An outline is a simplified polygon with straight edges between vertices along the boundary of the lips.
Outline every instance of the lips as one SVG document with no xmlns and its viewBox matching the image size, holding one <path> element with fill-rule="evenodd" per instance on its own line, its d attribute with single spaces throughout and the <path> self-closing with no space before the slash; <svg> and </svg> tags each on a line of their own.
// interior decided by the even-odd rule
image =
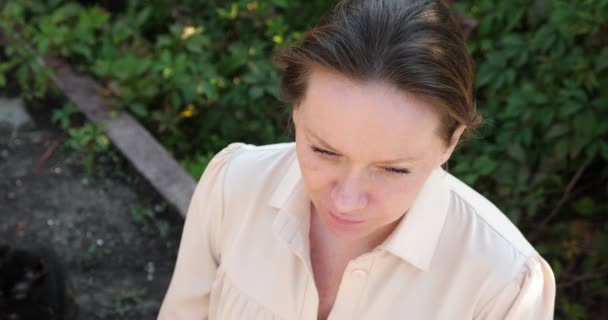
<svg viewBox="0 0 608 320">
<path fill-rule="evenodd" d="M 333 220 L 339 224 L 346 225 L 353 225 L 358 224 L 364 222 L 364 220 L 354 218 L 338 214 L 334 212 L 330 211 L 328 211 L 329 215 Z"/>
</svg>

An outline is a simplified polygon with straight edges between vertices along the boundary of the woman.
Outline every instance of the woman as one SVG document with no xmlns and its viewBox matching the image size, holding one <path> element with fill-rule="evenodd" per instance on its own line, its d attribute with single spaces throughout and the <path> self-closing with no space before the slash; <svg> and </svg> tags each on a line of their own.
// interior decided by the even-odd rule
<svg viewBox="0 0 608 320">
<path fill-rule="evenodd" d="M 174 275 L 158 319 L 552 319 L 556 285 L 551 269 L 516 228 L 492 203 L 442 169 L 462 136 L 481 122 L 472 98 L 473 67 L 462 36 L 446 8 L 439 1 L 371 0 L 347 0 L 340 2 L 329 17 L 308 33 L 302 42 L 279 53 L 276 60 L 283 72 L 282 87 L 284 98 L 294 106 L 295 143 L 256 147 L 242 144 L 229 145 L 210 162 L 194 194 L 185 225 Z"/>
</svg>

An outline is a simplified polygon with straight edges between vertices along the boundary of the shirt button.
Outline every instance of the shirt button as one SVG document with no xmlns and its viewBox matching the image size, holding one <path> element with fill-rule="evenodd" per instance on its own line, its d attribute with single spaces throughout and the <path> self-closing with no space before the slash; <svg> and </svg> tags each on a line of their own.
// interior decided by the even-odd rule
<svg viewBox="0 0 608 320">
<path fill-rule="evenodd" d="M 362 269 L 354 269 L 351 274 L 354 278 L 361 279 L 365 278 L 367 275 L 367 271 Z"/>
</svg>

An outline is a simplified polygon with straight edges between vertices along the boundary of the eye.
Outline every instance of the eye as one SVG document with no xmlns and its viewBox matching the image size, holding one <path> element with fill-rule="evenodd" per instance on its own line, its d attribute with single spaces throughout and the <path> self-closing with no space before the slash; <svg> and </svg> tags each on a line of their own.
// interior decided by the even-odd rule
<svg viewBox="0 0 608 320">
<path fill-rule="evenodd" d="M 386 172 L 399 175 L 405 175 L 411 173 L 411 171 L 407 169 L 395 168 L 385 167 L 387 168 L 383 168 Z"/>
<path fill-rule="evenodd" d="M 329 156 L 331 157 L 338 156 L 337 154 L 330 151 L 313 146 L 311 146 L 312 151 L 320 154 L 324 156 Z"/>
</svg>

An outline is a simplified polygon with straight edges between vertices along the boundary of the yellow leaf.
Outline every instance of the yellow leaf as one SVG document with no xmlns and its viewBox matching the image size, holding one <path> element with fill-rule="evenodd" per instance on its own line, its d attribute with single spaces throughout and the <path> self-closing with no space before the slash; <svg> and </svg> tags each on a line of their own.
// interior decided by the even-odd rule
<svg viewBox="0 0 608 320">
<path fill-rule="evenodd" d="M 202 32 L 203 30 L 203 28 L 201 27 L 187 26 L 183 29 L 181 37 L 184 41 L 185 40 L 194 35 Z"/>
<path fill-rule="evenodd" d="M 108 140 L 107 136 L 103 135 L 102 137 L 101 135 L 101 143 L 105 146 L 109 145 L 109 138 Z"/>
<path fill-rule="evenodd" d="M 259 5 L 257 1 L 253 1 L 255 2 L 251 2 L 247 4 L 247 6 L 248 10 L 253 11 L 258 9 L 259 7 Z"/>
<path fill-rule="evenodd" d="M 194 114 L 195 109 L 194 105 L 191 104 L 187 106 L 180 114 L 182 118 L 189 118 L 193 116 Z"/>
</svg>

